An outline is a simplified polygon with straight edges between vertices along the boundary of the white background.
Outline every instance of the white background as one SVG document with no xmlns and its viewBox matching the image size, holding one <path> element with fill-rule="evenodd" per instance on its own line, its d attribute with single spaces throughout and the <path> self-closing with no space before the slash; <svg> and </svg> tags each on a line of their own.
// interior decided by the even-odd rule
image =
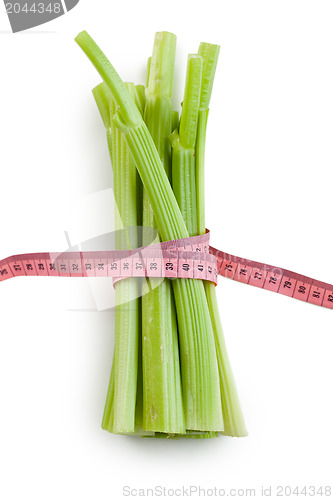
<svg viewBox="0 0 333 500">
<path fill-rule="evenodd" d="M 63 250 L 67 247 L 64 231 L 68 231 L 74 242 L 112 228 L 112 200 L 109 191 L 112 179 L 103 127 L 90 90 L 101 80 L 72 38 L 84 28 L 98 41 L 124 79 L 144 83 L 146 59 L 150 55 L 155 31 L 168 30 L 178 35 L 175 106 L 181 101 L 187 53 L 196 51 L 201 40 L 222 45 L 211 105 L 207 147 L 207 226 L 212 230 L 212 245 L 234 254 L 284 267 L 332 283 L 333 79 L 333 4 L 329 1 L 266 0 L 154 2 L 149 0 L 118 2 L 81 0 L 75 9 L 51 23 L 21 34 L 11 34 L 3 8 L 1 14 L 0 147 L 0 259 L 21 252 Z M 191 485 L 213 488 L 256 488 L 259 498 L 262 485 L 278 486 L 324 486 L 332 483 L 333 416 L 332 391 L 333 312 L 220 278 L 218 296 L 224 329 L 249 433 L 248 438 L 180 441 L 153 440 L 111 435 L 100 428 L 111 363 L 113 344 L 113 313 L 109 311 L 71 311 L 93 307 L 91 289 L 85 279 L 19 278 L 0 284 L 0 499 L 101 499 L 122 498 L 122 488 Z"/>
</svg>

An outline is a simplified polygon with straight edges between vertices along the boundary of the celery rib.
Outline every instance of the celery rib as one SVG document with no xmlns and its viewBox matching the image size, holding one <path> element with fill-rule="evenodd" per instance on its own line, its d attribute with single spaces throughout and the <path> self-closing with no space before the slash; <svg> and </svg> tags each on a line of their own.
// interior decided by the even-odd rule
<svg viewBox="0 0 333 500">
<path fill-rule="evenodd" d="M 172 168 L 173 190 L 188 230 L 190 236 L 198 235 L 198 227 L 196 185 L 195 145 L 196 141 L 198 117 L 202 76 L 202 58 L 197 55 L 189 55 L 188 60 L 184 96 L 182 110 L 179 127 L 179 133 L 176 129 L 169 138 L 173 149 L 172 160 Z"/>
<path fill-rule="evenodd" d="M 224 428 L 223 434 L 236 437 L 246 436 L 247 432 L 237 392 L 236 386 L 227 351 L 224 338 L 217 301 L 215 286 L 212 282 L 205 282 L 204 285 L 212 323 L 215 341 L 219 371 Z M 198 54 L 203 58 L 203 74 L 199 113 L 196 149 L 196 169 L 198 222 L 199 234 L 205 234 L 205 190 L 204 186 L 205 146 L 208 115 L 209 113 L 209 106 L 212 90 L 216 67 L 219 54 L 219 46 L 207 43 L 201 43 L 199 49 Z"/>
<path fill-rule="evenodd" d="M 135 421 L 138 361 L 139 314 L 138 283 L 137 279 L 126 279 L 116 283 L 115 288 L 116 305 L 115 314 L 115 342 L 114 355 L 108 391 L 102 423 L 103 428 L 115 433 L 131 433 L 135 431 Z M 136 189 L 137 185 L 137 176 L 136 169 L 125 141 L 120 132 L 112 125 L 111 118 L 115 110 L 115 105 L 109 101 L 110 97 L 109 91 L 102 84 L 94 89 L 93 93 L 104 123 L 106 127 L 108 143 L 113 164 L 115 201 L 116 205 L 115 215 L 116 245 L 117 250 L 132 248 L 137 246 L 137 241 L 127 234 L 127 227 L 137 227 Z M 134 86 L 128 83 L 127 87 L 134 100 Z"/>
<path fill-rule="evenodd" d="M 142 334 L 143 356 L 143 412 L 144 426 L 146 430 L 170 433 L 185 433 L 185 421 L 182 401 L 178 345 L 178 337 L 175 306 L 173 300 L 171 283 L 168 279 L 147 278 L 147 282 L 144 286 L 142 301 Z M 172 113 L 171 102 L 176 42 L 176 37 L 170 33 L 162 32 L 155 35 L 153 54 L 149 61 L 148 78 L 144 119 L 159 154 L 165 170 L 169 176 L 171 163 L 171 154 L 168 139 L 172 126 Z M 144 190 L 143 199 L 143 226 L 157 228 L 153 211 L 146 190 Z M 146 288 L 152 290 L 145 294 Z M 143 246 L 150 243 L 143 241 Z"/>
</svg>

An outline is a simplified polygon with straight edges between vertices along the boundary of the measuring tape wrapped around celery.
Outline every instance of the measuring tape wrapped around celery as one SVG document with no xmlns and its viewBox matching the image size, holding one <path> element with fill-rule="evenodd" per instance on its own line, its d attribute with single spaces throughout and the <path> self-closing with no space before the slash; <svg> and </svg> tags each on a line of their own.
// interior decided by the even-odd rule
<svg viewBox="0 0 333 500">
<path fill-rule="evenodd" d="M 131 250 L 113 251 L 76 251 L 33 253 L 14 255 L 0 261 L 0 282 L 18 276 L 89 277 L 112 277 L 114 282 L 131 277 L 170 278 L 184 278 L 208 280 L 216 284 L 218 275 L 243 283 L 271 291 L 312 304 L 333 309 L 333 285 L 278 267 L 238 257 L 214 248 L 209 245 L 209 230 L 205 234 L 172 241 L 162 242 Z M 144 233 L 148 242 L 152 233 L 142 231 L 150 228 L 131 227 L 139 239 Z M 117 236 L 122 238 L 134 232 L 127 228 L 126 233 Z M 162 281 L 158 280 L 158 286 Z"/>
<path fill-rule="evenodd" d="M 215 290 L 218 275 L 324 307 L 333 309 L 333 286 L 284 269 L 240 258 L 209 246 L 209 231 L 205 230 L 204 165 L 206 131 L 210 99 L 220 46 L 201 43 L 197 54 L 188 56 L 185 88 L 181 116 L 172 109 L 171 102 L 174 72 L 176 37 L 168 32 L 156 33 L 152 56 L 149 60 L 146 86 L 123 82 L 103 53 L 85 31 L 75 39 L 101 75 L 103 82 L 92 90 L 105 127 L 113 171 L 115 204 L 115 250 L 24 254 L 12 256 L 0 261 L 0 281 L 19 276 L 113 277 L 116 301 L 115 318 L 115 348 L 102 425 L 108 432 L 156 437 L 212 438 L 221 434 L 240 437 L 247 434 L 222 331 Z M 148 232 L 131 231 L 142 226 L 156 231 L 158 243 L 152 244 Z"/>
<path fill-rule="evenodd" d="M 115 283 L 119 280 L 131 277 L 170 278 L 180 278 L 208 280 L 216 284 L 218 275 L 246 284 L 267 290 L 326 308 L 333 309 L 333 285 L 278 267 L 238 257 L 214 248 L 209 245 L 209 230 L 207 234 L 154 244 L 132 250 L 112 251 L 76 251 L 33 253 L 14 255 L 0 261 L 0 281 L 22 276 L 85 277 L 112 277 Z M 134 234 L 141 233 L 144 228 L 136 228 Z M 151 231 L 145 237 L 150 238 Z M 157 281 L 158 286 L 162 280 Z"/>
<path fill-rule="evenodd" d="M 116 282 L 115 288 L 116 297 L 115 346 L 109 387 L 102 425 L 104 429 L 115 433 L 152 435 L 156 437 L 184 436 L 212 437 L 222 433 L 233 436 L 243 436 L 247 434 L 225 345 L 219 316 L 214 283 L 197 279 L 178 278 L 173 280 L 163 280 L 162 284 L 154 288 L 148 278 L 144 286 L 151 287 L 151 292 L 143 294 L 141 301 L 137 297 L 137 280 L 130 278 Z M 203 176 L 205 135 L 209 103 L 219 50 L 219 46 L 204 43 L 200 45 L 198 54 L 189 56 L 181 117 L 172 108 L 171 102 L 174 72 L 176 37 L 168 32 L 156 33 L 152 56 L 148 61 L 147 86 L 124 84 L 110 62 L 86 32 L 81 32 L 76 40 L 98 71 L 104 81 L 93 92 L 105 126 L 113 171 L 115 199 L 121 221 L 116 220 L 116 227 L 140 225 L 158 228 L 161 241 L 176 240 L 205 233 Z M 128 250 L 127 241 L 116 241 L 116 250 Z"/>
</svg>

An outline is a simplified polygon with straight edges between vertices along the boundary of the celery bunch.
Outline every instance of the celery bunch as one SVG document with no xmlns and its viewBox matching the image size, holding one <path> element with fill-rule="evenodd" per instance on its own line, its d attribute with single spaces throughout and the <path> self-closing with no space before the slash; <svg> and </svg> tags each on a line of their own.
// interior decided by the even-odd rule
<svg viewBox="0 0 333 500">
<path fill-rule="evenodd" d="M 226 350 L 217 305 L 214 284 L 193 279 L 148 279 L 142 284 L 142 299 L 138 299 L 139 281 L 134 277 L 116 283 L 116 331 L 114 356 L 102 427 L 110 432 L 158 437 L 210 438 L 223 434 L 234 436 L 247 435 Z M 120 218 L 115 221 L 116 228 L 123 226 L 125 236 L 128 226 L 138 225 L 142 215 L 143 225 L 157 229 L 161 240 L 166 241 L 205 233 L 204 210 L 204 152 L 208 112 L 219 47 L 211 44 L 201 44 L 197 55 L 189 55 L 183 104 L 180 120 L 177 112 L 173 112 L 171 102 L 173 84 L 176 37 L 168 32 L 156 33 L 152 56 L 148 62 L 147 87 L 124 84 L 107 58 L 86 32 L 81 32 L 75 39 L 101 75 L 103 81 L 93 92 L 105 126 L 114 176 L 114 192 Z M 118 249 L 131 248 L 138 242 L 125 237 L 116 243 Z"/>
</svg>

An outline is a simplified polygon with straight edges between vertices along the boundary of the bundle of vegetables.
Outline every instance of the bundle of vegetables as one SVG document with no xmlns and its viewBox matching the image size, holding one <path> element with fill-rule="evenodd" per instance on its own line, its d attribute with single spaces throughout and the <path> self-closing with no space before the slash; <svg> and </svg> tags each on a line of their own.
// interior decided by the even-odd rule
<svg viewBox="0 0 333 500">
<path fill-rule="evenodd" d="M 166 438 L 174 437 L 208 438 L 220 435 L 243 436 L 247 434 L 227 353 L 216 298 L 215 286 L 212 282 L 184 278 L 170 279 L 148 278 L 141 286 L 138 278 L 128 278 L 116 282 L 115 343 L 113 362 L 102 425 L 108 432 Z M 117 207 L 115 226 L 124 230 L 118 233 L 116 249 L 122 250 L 148 244 L 143 233 L 143 241 L 138 241 L 128 229 L 134 226 L 155 227 L 162 242 L 205 233 L 204 193 L 204 162 L 206 130 L 210 99 L 220 46 L 201 42 L 198 54 L 188 56 L 185 89 L 181 115 L 172 109 L 171 99 L 173 86 L 176 43 L 176 36 L 167 32 L 156 33 L 152 56 L 148 61 L 147 87 L 123 82 L 104 54 L 84 30 L 77 36 L 76 41 L 90 59 L 104 81 L 94 88 L 93 93 L 106 129 L 108 145 L 113 169 L 114 194 Z"/>
</svg>

